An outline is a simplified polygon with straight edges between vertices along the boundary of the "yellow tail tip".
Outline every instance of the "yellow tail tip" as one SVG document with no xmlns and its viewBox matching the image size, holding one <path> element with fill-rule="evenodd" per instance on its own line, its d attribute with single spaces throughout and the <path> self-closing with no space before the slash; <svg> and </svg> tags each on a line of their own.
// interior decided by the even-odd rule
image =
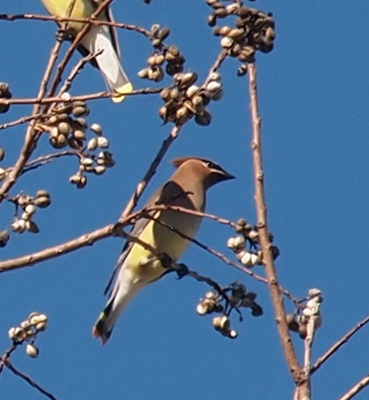
<svg viewBox="0 0 369 400">
<path fill-rule="evenodd" d="M 126 96 L 125 95 L 130 93 L 133 91 L 133 87 L 131 83 L 129 82 L 117 89 L 115 89 L 115 91 L 114 95 L 117 95 L 114 97 L 112 97 L 112 101 L 115 103 L 119 103 L 123 101 L 124 100 Z"/>
</svg>

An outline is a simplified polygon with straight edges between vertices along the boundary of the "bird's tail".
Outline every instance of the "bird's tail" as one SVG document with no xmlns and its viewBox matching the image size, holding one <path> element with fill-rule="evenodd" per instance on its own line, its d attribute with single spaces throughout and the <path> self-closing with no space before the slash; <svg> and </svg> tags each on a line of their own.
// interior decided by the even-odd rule
<svg viewBox="0 0 369 400">
<path fill-rule="evenodd" d="M 132 92 L 133 88 L 121 64 L 118 53 L 113 44 L 113 39 L 108 26 L 96 26 L 91 28 L 89 32 L 85 36 L 82 41 L 82 44 L 92 53 L 102 50 L 104 51 L 96 57 L 96 62 L 101 73 L 110 92 L 114 94 L 122 94 L 119 96 L 112 98 L 113 102 L 118 103 L 124 100 L 126 94 Z"/>
<path fill-rule="evenodd" d="M 101 339 L 102 344 L 105 344 L 108 340 L 120 315 L 137 293 L 141 290 L 144 285 L 142 282 L 132 282 L 130 272 L 121 270 L 120 272 L 119 279 L 116 281 L 109 299 L 103 311 L 99 316 L 92 330 L 94 336 Z"/>
<path fill-rule="evenodd" d="M 99 316 L 93 328 L 93 333 L 94 337 L 102 339 L 101 340 L 103 345 L 104 344 L 108 341 L 108 340 L 111 335 L 115 322 L 115 320 L 112 326 L 110 322 L 109 324 L 109 316 L 111 312 L 111 308 L 112 303 L 109 303 L 105 308 L 101 314 Z"/>
</svg>

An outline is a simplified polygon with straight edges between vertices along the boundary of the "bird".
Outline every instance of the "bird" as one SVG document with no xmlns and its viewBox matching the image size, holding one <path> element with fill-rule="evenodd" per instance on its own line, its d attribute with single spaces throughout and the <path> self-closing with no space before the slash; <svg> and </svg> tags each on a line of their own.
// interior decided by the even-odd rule
<svg viewBox="0 0 369 400">
<path fill-rule="evenodd" d="M 93 54 L 101 50 L 103 51 L 90 61 L 92 65 L 100 70 L 109 91 L 114 94 L 127 94 L 132 92 L 133 88 L 120 62 L 120 53 L 116 31 L 114 27 L 103 25 L 91 25 L 87 33 L 83 36 L 78 49 L 83 55 Z M 76 0 L 73 9 L 70 14 L 70 18 L 90 18 L 104 0 Z M 41 0 L 44 6 L 50 15 L 58 17 L 66 17 L 70 11 L 69 8 L 72 0 Z M 85 24 L 81 22 L 71 22 L 67 24 L 67 33 L 74 37 L 82 30 Z M 114 21 L 110 8 L 105 8 L 97 18 L 97 20 L 112 22 Z M 113 102 L 118 103 L 125 99 L 125 95 L 112 97 Z"/>
<path fill-rule="evenodd" d="M 174 210 L 157 210 L 150 212 L 150 216 L 138 220 L 133 226 L 130 235 L 151 246 L 151 250 L 143 247 L 139 244 L 129 240 L 125 245 L 119 258 L 111 278 L 105 291 L 105 295 L 110 291 L 109 298 L 103 311 L 99 316 L 93 328 L 93 336 L 101 339 L 102 345 L 107 342 L 120 315 L 137 293 L 147 285 L 160 279 L 169 269 L 163 266 L 162 258 L 158 257 L 158 254 L 165 254 L 172 261 L 177 261 L 191 242 L 183 236 L 194 238 L 200 226 L 202 220 L 201 216 L 189 214 Z M 179 206 L 193 211 L 204 212 L 206 204 L 206 190 L 219 182 L 235 178 L 217 164 L 208 159 L 195 157 L 182 157 L 174 159 L 172 163 L 176 169 L 174 173 L 164 185 L 155 191 L 146 204 L 144 208 L 156 205 Z M 156 255 L 151 251 L 155 250 Z"/>
</svg>

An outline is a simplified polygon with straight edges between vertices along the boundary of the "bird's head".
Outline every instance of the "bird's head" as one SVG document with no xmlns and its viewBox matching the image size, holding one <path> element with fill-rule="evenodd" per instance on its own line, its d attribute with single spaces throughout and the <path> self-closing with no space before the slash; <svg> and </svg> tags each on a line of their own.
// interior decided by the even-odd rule
<svg viewBox="0 0 369 400">
<path fill-rule="evenodd" d="M 172 160 L 172 164 L 180 171 L 192 178 L 198 178 L 202 179 L 204 183 L 205 189 L 207 189 L 219 182 L 226 180 L 234 179 L 235 177 L 230 174 L 217 164 L 210 160 L 204 158 L 192 157 L 183 157 Z"/>
</svg>

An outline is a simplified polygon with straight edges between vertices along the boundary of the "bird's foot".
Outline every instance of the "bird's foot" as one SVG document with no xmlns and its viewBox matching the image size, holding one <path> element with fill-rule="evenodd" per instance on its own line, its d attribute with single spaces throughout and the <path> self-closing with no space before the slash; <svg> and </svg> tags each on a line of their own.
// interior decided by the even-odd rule
<svg viewBox="0 0 369 400">
<path fill-rule="evenodd" d="M 61 42 L 65 41 L 70 40 L 71 37 L 67 30 L 59 28 L 56 34 L 56 39 L 60 42 Z"/>
<path fill-rule="evenodd" d="M 188 274 L 189 270 L 187 266 L 185 264 L 181 263 L 179 264 L 178 265 L 179 269 L 175 271 L 177 272 L 177 278 L 180 279 L 181 279 Z"/>
<path fill-rule="evenodd" d="M 170 270 L 173 270 L 172 264 L 173 262 L 172 258 L 167 254 L 165 253 L 161 253 L 160 256 L 160 258 L 163 268 Z"/>
<path fill-rule="evenodd" d="M 188 269 L 186 265 L 182 263 L 180 264 L 175 264 L 174 266 L 172 258 L 165 253 L 161 253 L 160 257 L 163 268 L 167 269 L 167 273 L 172 272 L 176 272 L 177 274 L 177 278 L 181 280 L 184 276 L 188 274 Z"/>
</svg>

